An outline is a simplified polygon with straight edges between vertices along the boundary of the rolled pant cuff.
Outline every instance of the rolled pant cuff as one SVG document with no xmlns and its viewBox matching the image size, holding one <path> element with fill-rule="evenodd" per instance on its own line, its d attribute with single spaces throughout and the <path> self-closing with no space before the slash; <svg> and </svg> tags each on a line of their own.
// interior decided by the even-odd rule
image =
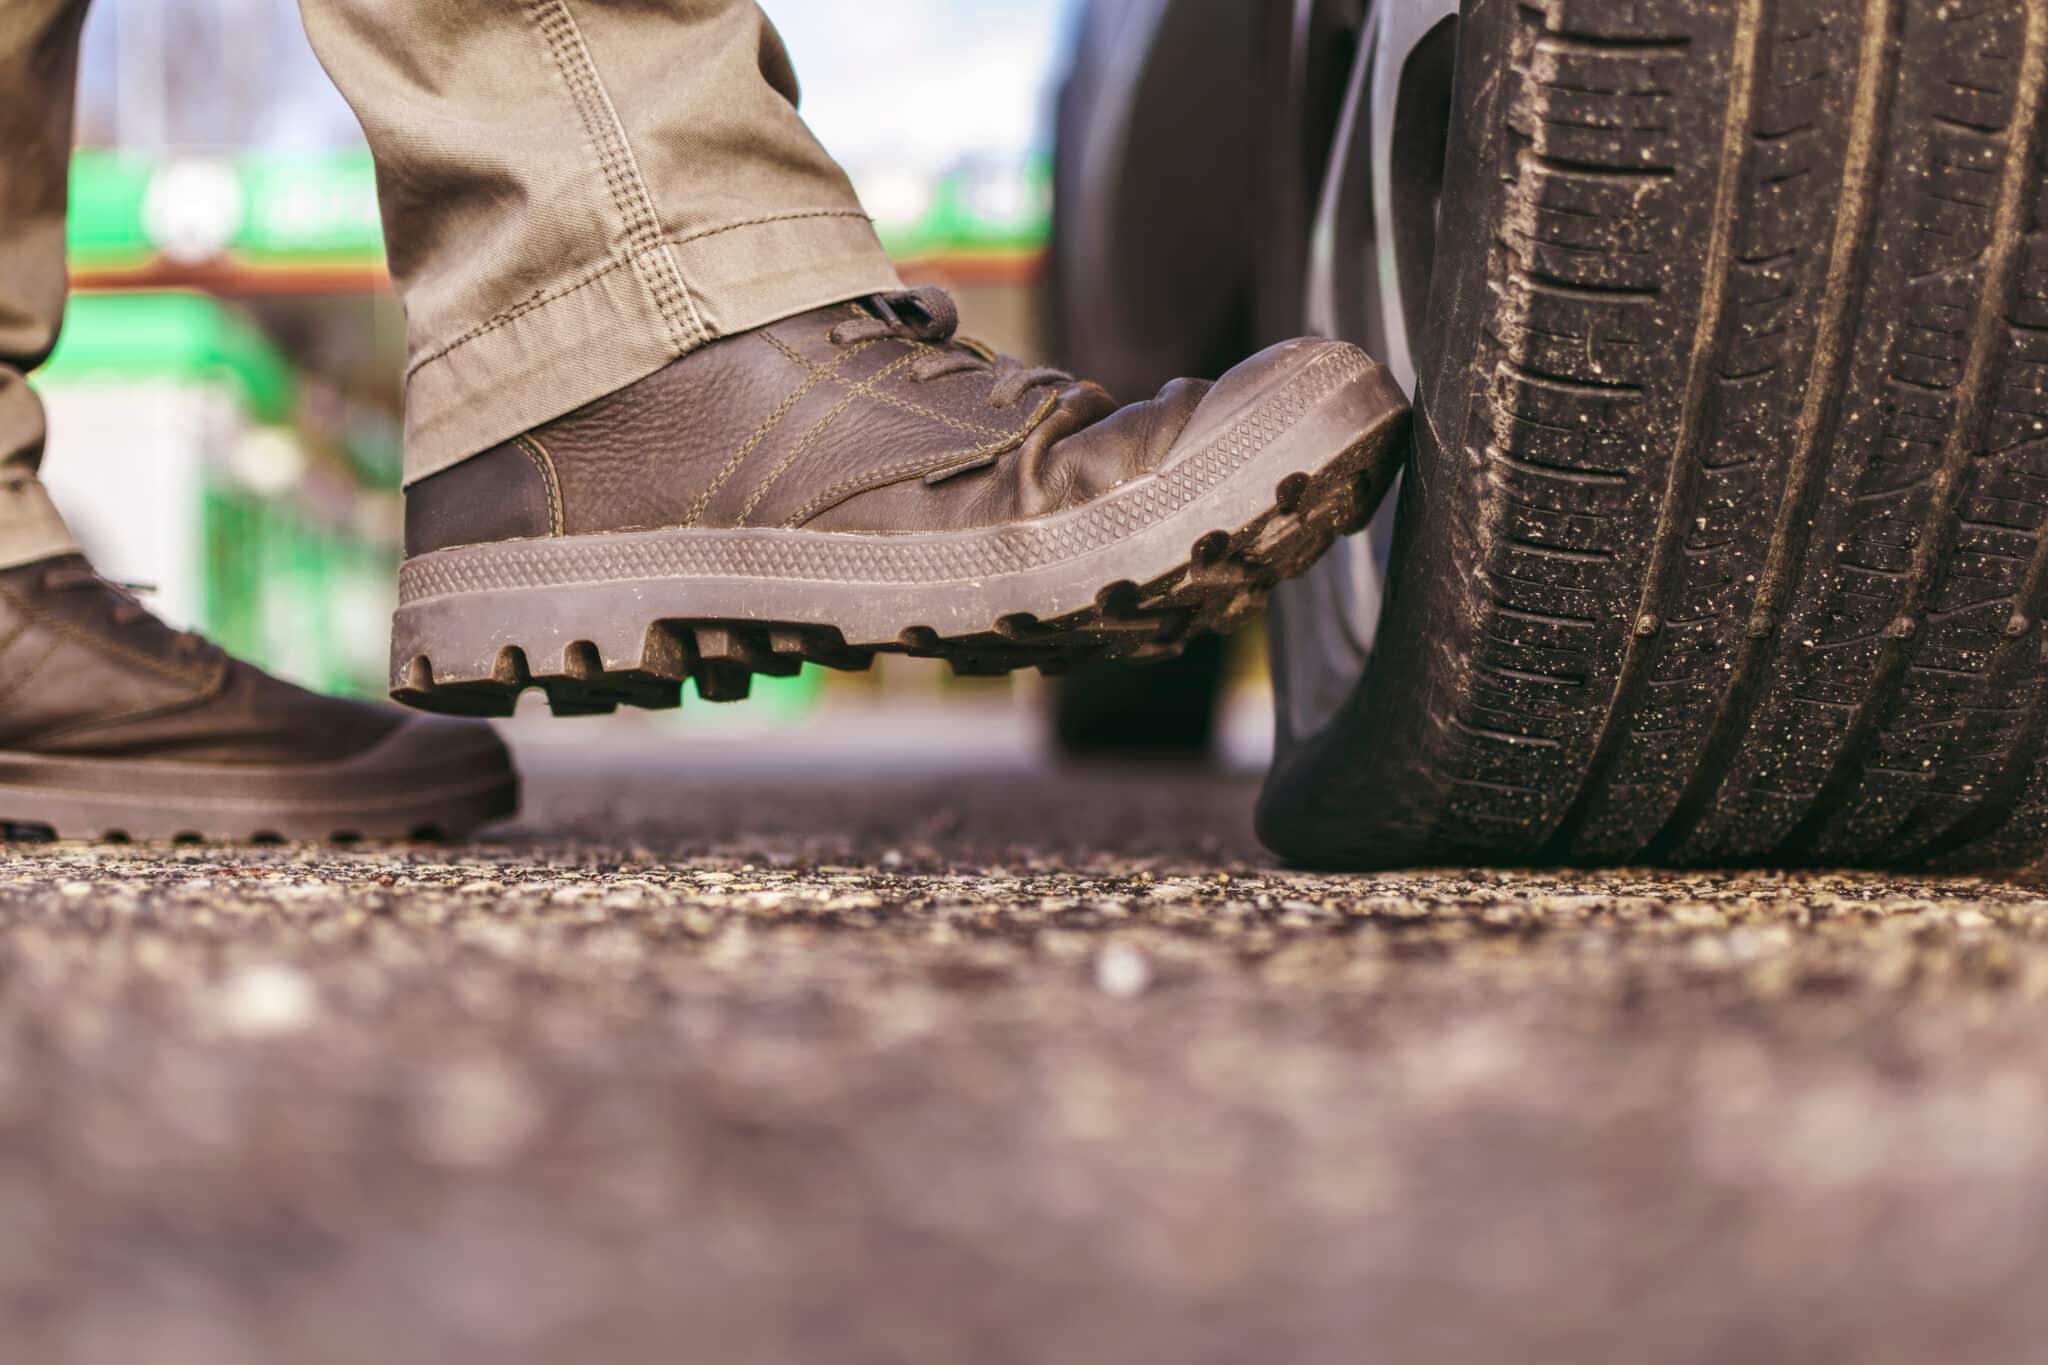
<svg viewBox="0 0 2048 1365">
<path fill-rule="evenodd" d="M 0 480 L 0 569 L 10 569 L 59 555 L 77 552 L 79 548 L 41 481 L 32 477 L 14 477 Z"/>
<path fill-rule="evenodd" d="M 414 362 L 406 383 L 406 483 L 417 481 L 646 377 L 705 342 L 756 328 L 807 310 L 902 287 L 868 220 L 854 212 L 830 210 L 742 222 L 649 248 L 669 253 L 687 286 L 696 326 L 681 327 L 647 283 L 643 262 L 627 257 L 596 265 Z"/>
</svg>

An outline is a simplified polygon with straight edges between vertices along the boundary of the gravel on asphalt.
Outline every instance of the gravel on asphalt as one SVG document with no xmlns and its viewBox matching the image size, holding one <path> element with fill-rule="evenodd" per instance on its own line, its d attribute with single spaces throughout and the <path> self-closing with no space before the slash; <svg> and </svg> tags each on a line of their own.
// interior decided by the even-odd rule
<svg viewBox="0 0 2048 1365">
<path fill-rule="evenodd" d="M 1334 878 L 1272 867 L 1245 834 L 1248 782 L 1183 773 L 994 771 L 917 778 L 544 780 L 526 823 L 471 845 L 304 847 L 5 845 L 0 875 L 0 1359 L 206 1365 L 606 1362 L 1858 1361 L 2008 1361 L 2038 1354 L 2048 1309 L 2048 899 L 2028 883 L 1825 874 L 1462 872 Z"/>
</svg>

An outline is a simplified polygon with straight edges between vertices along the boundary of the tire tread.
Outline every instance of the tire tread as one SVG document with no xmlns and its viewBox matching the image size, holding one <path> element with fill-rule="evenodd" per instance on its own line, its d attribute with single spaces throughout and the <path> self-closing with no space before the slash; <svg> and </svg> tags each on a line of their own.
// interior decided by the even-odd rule
<svg viewBox="0 0 2048 1365">
<path fill-rule="evenodd" d="M 2048 819 L 2048 148 L 2048 7 L 2030 0 L 1468 0 L 1433 314 L 1442 324 L 1424 373 L 1417 474 L 1410 480 L 1383 646 L 1349 713 L 1280 762 L 1261 817 L 1282 851 L 1376 863 L 1425 859 L 1861 863 L 2039 857 Z M 1308 810 L 1308 783 L 1341 794 L 1346 761 L 1376 775 L 1376 798 L 1348 805 L 1349 829 Z"/>
</svg>

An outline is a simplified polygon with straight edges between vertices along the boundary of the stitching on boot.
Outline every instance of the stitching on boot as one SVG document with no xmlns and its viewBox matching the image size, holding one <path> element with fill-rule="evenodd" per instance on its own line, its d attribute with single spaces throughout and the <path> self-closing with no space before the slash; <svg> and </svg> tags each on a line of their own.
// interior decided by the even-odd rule
<svg viewBox="0 0 2048 1365">
<path fill-rule="evenodd" d="M 83 718 L 72 723 L 36 733 L 35 738 L 41 743 L 113 727 L 132 721 L 168 716 L 191 708 L 208 699 L 214 691 L 208 688 L 157 706 L 142 707 L 110 715 Z"/>
<path fill-rule="evenodd" d="M 947 425 L 967 435 L 988 438 L 1003 438 L 1015 436 L 1018 432 L 951 416 L 892 393 L 874 392 L 866 396 L 903 411 Z M 796 364 L 815 368 L 810 361 L 778 339 L 771 336 L 766 339 Z M 901 342 L 918 354 L 928 353 L 936 349 L 923 343 Z M 836 377 L 835 382 L 850 386 L 855 382 Z"/>
<path fill-rule="evenodd" d="M 527 456 L 541 477 L 548 504 L 550 534 L 557 536 L 565 534 L 565 519 L 554 462 L 551 454 L 538 438 L 530 433 L 518 437 L 515 443 Z"/>
<path fill-rule="evenodd" d="M 203 678 L 193 670 L 180 669 L 115 642 L 82 632 L 40 610 L 1 583 L 0 595 L 21 614 L 62 637 L 90 649 L 113 655 L 159 676 L 200 688 L 199 695 L 216 685 L 226 665 L 217 663 L 210 678 Z"/>
<path fill-rule="evenodd" d="M 947 471 L 960 472 L 1019 447 L 1035 427 L 1051 415 L 1058 402 L 1058 393 L 1047 396 L 1025 426 L 1016 432 L 973 451 L 955 453 L 944 458 L 907 461 L 841 483 L 816 496 L 781 524 L 784 529 L 796 529 L 812 518 L 854 496 L 906 479 Z"/>
<path fill-rule="evenodd" d="M 677 263 L 664 242 L 659 219 L 623 127 L 566 0 L 527 0 L 527 11 L 540 32 L 578 110 L 631 245 L 634 269 L 648 288 L 680 354 L 709 340 L 710 331 L 699 313 Z"/>
<path fill-rule="evenodd" d="M 840 416 L 860 398 L 873 392 L 874 386 L 878 385 L 918 357 L 914 349 L 893 361 L 862 383 L 849 386 L 849 391 L 824 417 L 820 418 L 797 444 L 783 458 L 757 487 L 739 514 L 736 524 L 743 527 L 768 492 L 797 459 L 809 449 Z"/>
<path fill-rule="evenodd" d="M 0 702 L 4 702 L 23 689 L 66 642 L 62 638 L 51 639 L 48 647 L 28 668 L 0 686 Z"/>
<path fill-rule="evenodd" d="M 217 668 L 213 679 L 208 685 L 158 703 L 154 703 L 107 715 L 86 716 L 47 729 L 28 731 L 14 741 L 46 742 L 114 727 L 132 721 L 173 714 L 202 702 L 216 693 L 228 672 L 224 662 Z M 13 696 L 68 642 L 82 644 L 89 647 L 106 643 L 77 636 L 54 621 L 43 621 L 43 625 L 60 635 L 36 663 L 0 692 L 0 700 Z"/>
<path fill-rule="evenodd" d="M 5 654 L 32 629 L 35 623 L 27 619 L 21 619 L 0 639 L 0 659 L 4 659 Z M 0 675 L 8 671 L 4 666 L 0 666 Z"/>
<path fill-rule="evenodd" d="M 808 372 L 806 379 L 775 408 L 754 432 L 728 460 L 711 483 L 693 501 L 684 525 L 693 526 L 698 523 L 716 494 L 741 467 L 758 446 L 776 429 L 792 410 L 838 367 L 876 343 L 861 342 L 842 351 L 827 367 L 813 367 L 798 359 Z M 760 334 L 772 344 L 793 356 L 771 333 L 764 331 Z"/>
</svg>

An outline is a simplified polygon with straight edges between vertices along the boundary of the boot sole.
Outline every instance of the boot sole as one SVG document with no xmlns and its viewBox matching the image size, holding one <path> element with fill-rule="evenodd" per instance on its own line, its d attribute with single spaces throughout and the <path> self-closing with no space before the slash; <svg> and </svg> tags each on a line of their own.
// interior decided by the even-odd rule
<svg viewBox="0 0 2048 1365">
<path fill-rule="evenodd" d="M 1053 673 L 1091 657 L 1170 657 L 1201 630 L 1228 630 L 1255 611 L 1276 582 L 1304 571 L 1337 536 L 1365 525 L 1406 452 L 1407 403 L 1386 370 L 1354 347 L 1334 342 L 1305 351 L 1301 365 L 1163 469 L 1067 512 L 995 528 L 941 534 L 867 535 L 772 529 L 682 529 L 564 537 L 448 549 L 418 556 L 404 564 L 393 634 L 393 697 L 419 709 L 471 716 L 509 716 L 521 691 L 541 687 L 556 715 L 608 713 L 619 706 L 676 707 L 686 680 L 708 701 L 743 699 L 755 674 L 791 675 L 807 663 L 862 670 L 880 651 L 946 659 L 959 674 L 998 674 L 1026 666 Z"/>
<path fill-rule="evenodd" d="M 315 840 L 453 838 L 517 811 L 519 784 L 502 746 L 486 738 L 452 737 L 440 745 L 411 753 L 381 746 L 356 759 L 328 763 L 260 766 L 148 760 L 76 758 L 0 752 L 0 828 L 11 834 L 77 839 Z M 444 723 L 414 720 L 409 725 Z"/>
</svg>

